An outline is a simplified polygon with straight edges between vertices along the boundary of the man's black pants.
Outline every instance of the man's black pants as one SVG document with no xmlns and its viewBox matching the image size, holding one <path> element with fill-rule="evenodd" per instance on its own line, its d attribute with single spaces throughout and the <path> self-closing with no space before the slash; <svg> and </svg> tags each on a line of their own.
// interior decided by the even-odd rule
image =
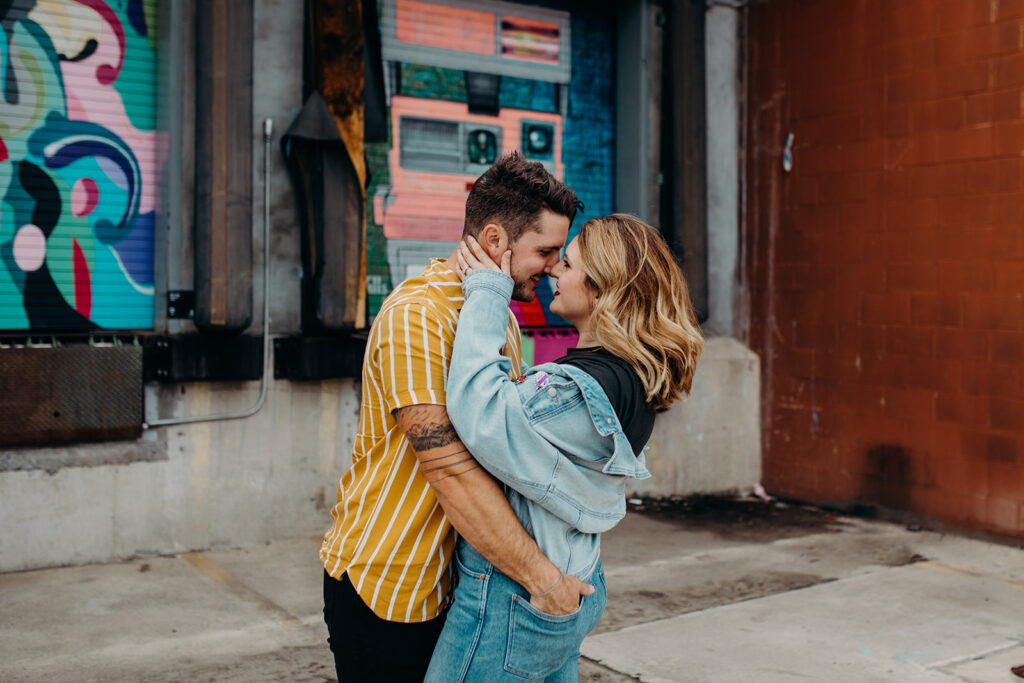
<svg viewBox="0 0 1024 683">
<path fill-rule="evenodd" d="M 346 572 L 339 582 L 324 571 L 324 617 L 328 628 L 330 648 L 334 656 L 339 683 L 390 682 L 400 683 L 405 681 L 421 683 L 425 675 L 437 640 L 444 624 L 444 616 L 420 623 L 389 622 L 379 617 L 360 599 Z"/>
</svg>

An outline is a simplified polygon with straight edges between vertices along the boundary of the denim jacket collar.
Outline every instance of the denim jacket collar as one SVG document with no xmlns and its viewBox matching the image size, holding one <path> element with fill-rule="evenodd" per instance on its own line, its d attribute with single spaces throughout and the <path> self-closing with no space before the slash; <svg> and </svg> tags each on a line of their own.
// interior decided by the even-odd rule
<svg viewBox="0 0 1024 683">
<path fill-rule="evenodd" d="M 639 479 L 648 478 L 650 474 L 646 467 L 646 445 L 639 454 L 634 454 L 633 449 L 607 396 L 600 384 L 593 376 L 574 366 L 551 363 L 546 363 L 535 369 L 545 371 L 550 375 L 564 375 L 573 380 L 580 389 L 586 403 L 595 428 L 601 436 L 614 436 L 615 442 L 614 453 L 602 469 L 605 473 L 623 475 Z"/>
</svg>

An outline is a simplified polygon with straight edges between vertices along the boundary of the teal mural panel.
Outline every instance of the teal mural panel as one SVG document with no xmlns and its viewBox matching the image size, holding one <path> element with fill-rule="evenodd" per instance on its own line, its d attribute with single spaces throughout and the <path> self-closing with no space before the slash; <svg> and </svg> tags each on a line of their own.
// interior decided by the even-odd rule
<svg viewBox="0 0 1024 683">
<path fill-rule="evenodd" d="M 156 130 L 156 30 L 157 0 L 14 0 L 0 6 L 5 31 L 0 36 L 0 157 L 0 331 L 56 332 L 100 329 L 143 330 L 153 327 L 154 295 L 153 234 L 163 138 Z"/>
</svg>

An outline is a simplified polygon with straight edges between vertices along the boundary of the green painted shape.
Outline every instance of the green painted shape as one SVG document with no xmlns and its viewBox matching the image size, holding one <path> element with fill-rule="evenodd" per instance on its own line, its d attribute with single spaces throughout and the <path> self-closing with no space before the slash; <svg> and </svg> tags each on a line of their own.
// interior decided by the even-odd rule
<svg viewBox="0 0 1024 683">
<path fill-rule="evenodd" d="M 463 102 L 467 101 L 464 77 L 463 72 L 444 68 L 404 63 L 401 66 L 400 91 L 402 95 L 448 101 Z"/>
<path fill-rule="evenodd" d="M 157 41 L 158 0 L 144 0 L 143 4 L 143 8 L 147 31 L 147 36 L 152 50 L 155 54 L 158 48 Z"/>
<path fill-rule="evenodd" d="M 129 29 L 125 31 L 126 45 L 124 65 L 113 86 L 120 95 L 130 122 L 141 131 L 155 131 L 157 115 L 157 99 L 156 95 L 157 77 L 157 55 L 155 46 L 149 38 L 140 36 L 131 28 L 125 10 L 120 7 L 116 9 L 119 19 Z M 156 35 L 155 8 L 152 10 L 154 23 L 150 24 L 150 12 L 149 5 L 154 3 L 150 0 L 145 5 L 147 32 L 151 35 Z"/>
<path fill-rule="evenodd" d="M 20 287 L 12 278 L 7 265 L 0 256 L 0 330 L 26 329 L 30 325 L 22 304 L 23 298 Z M 15 212 L 9 209 L 5 202 L 0 201 L 0 250 L 6 251 L 13 240 L 15 232 Z"/>
<path fill-rule="evenodd" d="M 364 146 L 370 179 L 367 189 L 366 216 L 367 270 L 368 282 L 379 282 L 380 289 L 376 292 L 367 291 L 367 308 L 368 318 L 372 319 L 378 312 L 385 298 L 392 288 L 389 265 L 387 258 L 387 240 L 383 232 L 383 227 L 374 223 L 373 199 L 378 186 L 390 184 L 388 156 L 391 145 L 391 129 L 389 118 L 388 129 L 388 143 L 368 143 Z"/>
<path fill-rule="evenodd" d="M 532 336 L 520 332 L 522 350 L 521 357 L 522 361 L 526 366 L 530 367 L 534 366 L 535 350 L 534 340 Z"/>
<path fill-rule="evenodd" d="M 53 73 L 44 70 L 36 55 L 27 49 L 23 49 L 18 52 L 18 56 L 26 72 L 32 80 L 34 92 L 37 96 L 34 101 L 32 111 L 23 121 L 21 127 L 16 130 L 12 130 L 10 124 L 4 121 L 0 121 L 0 137 L 7 138 L 20 137 L 40 126 L 45 113 L 54 110 L 65 113 L 63 95 L 60 80 L 55 76 L 51 75 L 49 80 L 46 75 Z M 55 108 L 47 101 L 52 93 L 60 93 L 59 106 Z M 47 83 L 47 80 L 56 81 L 56 83 Z"/>
</svg>

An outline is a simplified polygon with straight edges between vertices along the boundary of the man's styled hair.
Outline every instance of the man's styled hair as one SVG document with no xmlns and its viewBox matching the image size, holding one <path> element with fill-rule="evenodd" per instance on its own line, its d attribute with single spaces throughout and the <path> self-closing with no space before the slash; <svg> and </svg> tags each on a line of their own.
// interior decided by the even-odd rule
<svg viewBox="0 0 1024 683">
<path fill-rule="evenodd" d="M 577 212 L 583 208 L 583 204 L 572 190 L 548 172 L 541 163 L 528 161 L 516 150 L 501 157 L 485 172 L 475 182 L 467 198 L 463 236 L 470 235 L 477 237 L 488 223 L 499 223 L 507 232 L 510 244 L 517 242 L 524 232 L 535 228 L 541 210 L 546 209 L 568 218 L 571 223 Z"/>
</svg>

